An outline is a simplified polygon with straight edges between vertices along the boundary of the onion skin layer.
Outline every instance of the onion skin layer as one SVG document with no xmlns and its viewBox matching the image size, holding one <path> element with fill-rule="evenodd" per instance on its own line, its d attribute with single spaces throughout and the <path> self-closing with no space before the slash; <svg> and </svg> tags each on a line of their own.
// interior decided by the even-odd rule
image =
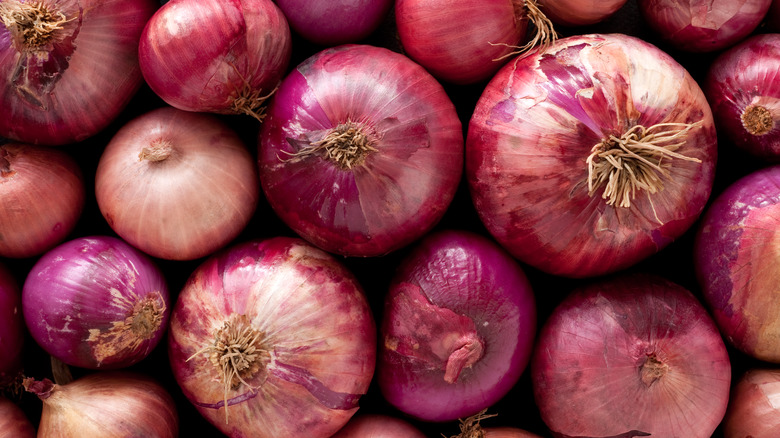
<svg viewBox="0 0 780 438">
<path fill-rule="evenodd" d="M 777 285 L 780 278 L 780 265 L 777 254 L 780 247 L 780 233 L 776 224 L 780 219 L 780 166 L 776 165 L 755 171 L 741 178 L 725 189 L 713 202 L 703 217 L 696 238 L 694 249 L 694 266 L 704 297 L 724 337 L 735 347 L 752 357 L 769 362 L 780 363 L 780 318 L 777 311 L 778 290 Z"/>
<path fill-rule="evenodd" d="M 9 399 L 0 396 L 0 438 L 36 438 L 36 429 L 26 415 L 22 409 Z"/>
<path fill-rule="evenodd" d="M 323 46 L 334 46 L 347 43 L 355 43 L 367 37 L 377 29 L 386 18 L 394 0 L 276 0 L 277 5 L 284 13 L 292 29 L 304 38 L 316 44 Z"/>
<path fill-rule="evenodd" d="M 534 396 L 543 420 L 556 437 L 614 437 L 629 438 L 643 436 L 709 438 L 723 418 L 727 407 L 731 378 L 731 366 L 727 350 L 715 324 L 701 303 L 687 289 L 659 277 L 637 274 L 626 274 L 584 286 L 568 296 L 555 308 L 541 330 L 531 364 Z"/>
<path fill-rule="evenodd" d="M 780 435 L 780 405 L 778 401 L 780 397 L 780 370 L 773 368 L 755 368 L 747 370 L 733 387 L 727 413 L 723 421 L 724 438 L 774 438 Z"/>
<path fill-rule="evenodd" d="M 410 423 L 401 419 L 382 414 L 367 414 L 363 415 L 356 415 L 341 429 L 334 435 L 330 438 L 427 438 L 424 434 Z"/>
<path fill-rule="evenodd" d="M 209 258 L 193 272 L 180 294 L 174 309 L 169 330 L 169 355 L 175 378 L 186 396 L 203 416 L 228 436 L 327 438 L 345 425 L 358 409 L 358 400 L 367 390 L 373 376 L 376 357 L 376 329 L 368 303 L 357 281 L 347 269 L 329 254 L 299 239 L 277 237 L 262 241 L 250 241 L 227 249 Z M 252 374 L 243 376 L 245 383 L 225 391 L 225 385 L 208 354 L 198 353 L 215 344 L 215 333 L 236 316 L 247 319 L 255 333 L 259 333 L 261 357 L 267 357 Z M 228 405 L 227 413 L 224 408 L 226 397 Z"/>
<path fill-rule="evenodd" d="M 15 278 L 4 264 L 0 264 L 0 352 L 0 391 L 6 386 L 11 385 L 20 374 L 23 368 L 22 357 L 25 335 L 25 329 L 21 309 L 21 293 Z M 0 432 L 4 429 L 0 426 Z"/>
<path fill-rule="evenodd" d="M 594 24 L 602 21 L 610 17 L 626 4 L 627 0 L 539 0 L 540 7 L 546 16 L 555 23 L 566 26 L 581 26 Z"/>
<path fill-rule="evenodd" d="M 522 261 L 551 274 L 569 277 L 592 277 L 624 269 L 659 251 L 690 228 L 702 211 L 711 193 L 717 154 L 717 140 L 711 111 L 703 93 L 695 81 L 681 65 L 654 46 L 636 38 L 618 34 L 576 36 L 560 39 L 543 54 L 535 52 L 504 67 L 489 83 L 478 102 L 470 122 L 466 145 L 466 176 L 477 212 L 488 230 L 507 250 Z M 685 142 L 676 152 L 702 162 L 673 159 L 668 169 L 669 177 L 661 176 L 664 189 L 651 195 L 640 189 L 628 208 L 605 204 L 602 187 L 589 196 L 587 159 L 595 145 L 611 135 L 620 135 L 635 126 L 649 127 L 661 123 L 702 124 L 693 128 Z"/>
</svg>

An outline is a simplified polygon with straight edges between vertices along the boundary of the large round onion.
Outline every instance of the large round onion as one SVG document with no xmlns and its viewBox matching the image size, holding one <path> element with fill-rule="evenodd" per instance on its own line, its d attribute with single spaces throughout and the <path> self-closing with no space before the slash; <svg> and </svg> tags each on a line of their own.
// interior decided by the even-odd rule
<svg viewBox="0 0 780 438">
<path fill-rule="evenodd" d="M 402 55 L 383 48 L 366 45 L 346 45 L 323 50 L 306 60 L 285 78 L 270 106 L 259 137 L 259 162 L 261 183 L 269 203 L 284 222 L 303 238 L 328 251 L 350 256 L 377 256 L 399 249 L 420 237 L 434 226 L 444 214 L 455 194 L 462 174 L 463 156 L 463 137 L 462 126 L 452 102 L 440 84 L 421 67 Z"/>
<path fill-rule="evenodd" d="M 780 369 L 772 368 L 753 368 L 745 372 L 736 383 L 732 389 L 729 405 L 723 424 L 724 438 L 774 438 L 780 436 L 780 383 Z"/>
<path fill-rule="evenodd" d="M 710 438 L 726 412 L 730 388 L 731 368 L 728 353 L 716 326 L 702 304 L 687 289 L 659 277 L 635 274 L 607 279 L 582 287 L 563 300 L 553 311 L 541 330 L 532 361 L 532 378 L 534 395 L 543 420 L 556 437 L 665 437 Z"/>
<path fill-rule="evenodd" d="M 341 44 L 357 42 L 367 37 L 376 30 L 387 16 L 394 0 L 341 0 L 337 2 L 332 0 L 276 0 L 277 4 L 284 14 L 293 30 L 306 39 L 316 44 L 324 46 L 333 46 Z"/>
<path fill-rule="evenodd" d="M 597 23 L 610 17 L 626 4 L 627 0 L 538 0 L 541 8 L 546 16 L 554 23 L 566 26 L 583 26 Z"/>
<path fill-rule="evenodd" d="M 298 239 L 279 237 L 243 243 L 212 256 L 194 271 L 180 294 L 171 319 L 169 342 L 169 355 L 174 375 L 185 395 L 203 416 L 229 436 L 327 438 L 345 425 L 356 411 L 360 397 L 367 392 L 374 371 L 376 352 L 376 330 L 368 303 L 355 277 L 331 255 Z"/>
<path fill-rule="evenodd" d="M 430 421 L 447 421 L 472 415 L 496 403 L 516 384 L 530 359 L 536 328 L 536 307 L 531 287 L 520 265 L 496 244 L 481 236 L 469 232 L 449 230 L 428 236 L 403 261 L 391 283 L 386 297 L 381 329 L 382 344 L 378 358 L 378 385 L 385 398 L 401 411 L 418 418 Z"/>
<path fill-rule="evenodd" d="M 36 430 L 30 420 L 22 409 L 9 399 L 0 396 L 0 438 L 36 438 Z"/>
<path fill-rule="evenodd" d="M 22 371 L 22 350 L 24 345 L 25 331 L 21 308 L 21 294 L 16 279 L 4 265 L 0 264 L 0 390 L 14 382 Z"/>
<path fill-rule="evenodd" d="M 367 414 L 354 416 L 346 425 L 335 434 L 331 438 L 427 438 L 422 432 L 410 423 L 402 419 L 382 414 Z"/>
<path fill-rule="evenodd" d="M 166 328 L 171 307 L 166 283 L 162 273 L 150 259 L 120 239 L 107 236 L 80 237 L 64 243 L 47 252 L 33 266 L 24 283 L 22 293 L 22 308 L 26 324 L 34 340 L 51 355 L 69 365 L 93 369 L 111 369 L 127 367 L 145 358 L 160 341 Z"/>
<path fill-rule="evenodd" d="M 138 44 L 143 27 L 158 5 L 154 0 L 44 0 L 32 1 L 4 0 L 0 5 L 0 106 L 4 110 L 0 122 L 0 135 L 27 143 L 48 144 L 63 144 L 81 141 L 99 132 L 118 116 L 143 83 L 138 61 Z"/>
<path fill-rule="evenodd" d="M 721 331 L 728 341 L 745 353 L 761 360 L 780 363 L 780 316 L 775 305 L 780 296 L 777 285 L 780 280 L 780 264 L 777 255 L 780 250 L 780 231 L 777 226 L 780 216 L 780 166 L 776 165 L 754 172 L 734 182 L 714 200 L 702 219 L 694 248 L 694 265 L 705 298 Z"/>
<path fill-rule="evenodd" d="M 716 137 L 711 110 L 700 87 L 679 63 L 653 45 L 633 37 L 618 34 L 577 36 L 561 39 L 545 52 L 535 52 L 504 67 L 487 86 L 477 104 L 469 125 L 466 149 L 466 174 L 476 208 L 488 231 L 517 258 L 546 272 L 569 277 L 588 277 L 621 270 L 661 250 L 687 230 L 699 216 L 711 194 L 717 151 Z"/>
</svg>

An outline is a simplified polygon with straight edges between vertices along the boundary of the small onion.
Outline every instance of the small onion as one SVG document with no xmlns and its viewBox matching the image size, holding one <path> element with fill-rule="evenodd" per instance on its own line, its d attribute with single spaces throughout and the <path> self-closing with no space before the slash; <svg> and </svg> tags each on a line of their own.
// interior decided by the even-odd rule
<svg viewBox="0 0 780 438">
<path fill-rule="evenodd" d="M 133 437 L 156 438 L 177 438 L 179 429 L 179 419 L 174 400 L 162 385 L 148 376 L 134 373 L 114 371 L 93 373 L 77 379 L 67 384 L 56 384 L 47 379 L 38 382 L 28 377 L 24 383 L 26 390 L 37 395 L 44 404 L 38 429 L 38 436 L 52 438 L 83 437 Z"/>
<path fill-rule="evenodd" d="M 402 419 L 382 414 L 368 414 L 354 416 L 346 425 L 330 438 L 427 438 L 422 432 L 410 423 Z"/>
<path fill-rule="evenodd" d="M 284 74 L 290 60 L 292 47 L 289 25 L 280 9 L 270 0 L 171 0 L 164 4 L 147 23 L 140 40 L 139 57 L 143 77 L 154 92 L 170 105 L 183 110 L 227 114 L 248 114 L 261 119 L 265 99 L 271 94 Z"/>
<path fill-rule="evenodd" d="M 368 302 L 355 277 L 331 255 L 297 238 L 277 237 L 266 240 L 247 242 L 227 249 L 209 258 L 193 272 L 180 294 L 171 318 L 169 342 L 169 356 L 174 376 L 186 396 L 205 418 L 230 437 L 276 437 L 327 438 L 345 425 L 357 410 L 360 397 L 366 393 L 373 375 L 376 357 L 376 329 Z"/>
<path fill-rule="evenodd" d="M 472 416 L 464 420 L 460 420 L 460 433 L 449 438 L 542 438 L 538 435 L 515 427 L 483 427 L 481 421 L 494 416 L 485 414 L 486 410 L 484 410 L 479 413 Z"/>
<path fill-rule="evenodd" d="M 556 437 L 663 437 L 710 438 L 726 413 L 731 379 L 731 367 L 727 349 L 714 323 L 704 307 L 688 290 L 667 280 L 649 275 L 628 274 L 583 286 L 563 300 L 553 311 L 540 332 L 531 366 L 534 397 L 543 420 Z"/>
<path fill-rule="evenodd" d="M 438 223 L 454 197 L 462 174 L 463 158 L 463 131 L 455 107 L 441 85 L 422 68 L 402 55 L 383 48 L 366 45 L 344 45 L 323 50 L 306 60 L 285 78 L 270 106 L 259 137 L 260 180 L 267 199 L 280 218 L 301 237 L 328 251 L 349 256 L 378 256 L 399 249 L 420 237 Z"/>
<path fill-rule="evenodd" d="M 247 225 L 255 211 L 260 193 L 255 161 L 237 133 L 215 116 L 163 107 L 153 110 L 130 121 L 115 134 L 101 156 L 96 173 L 95 188 L 97 201 L 101 212 L 112 229 L 127 242 L 154 257 L 173 260 L 190 260 L 209 255 L 235 238 Z"/>
<path fill-rule="evenodd" d="M 18 258 L 37 256 L 65 240 L 69 233 L 73 230 L 81 216 L 85 203 L 85 187 L 80 167 L 72 157 L 63 151 L 20 143 L 0 144 L 0 197 L 3 201 L 0 205 L 0 256 Z"/>
<path fill-rule="evenodd" d="M 544 13 L 553 23 L 568 26 L 581 26 L 594 24 L 602 21 L 610 17 L 626 4 L 627 0 L 538 0 L 540 7 Z"/>
<path fill-rule="evenodd" d="M 777 255 L 780 250 L 780 234 L 777 224 L 780 219 L 780 164 L 752 172 L 731 184 L 715 199 L 703 217 L 696 238 L 694 249 L 694 266 L 703 294 L 724 337 L 742 352 L 758 359 L 780 364 L 780 315 L 777 310 L 777 302 L 780 297 L 777 286 L 780 279 L 780 264 Z"/>
<path fill-rule="evenodd" d="M 386 400 L 405 413 L 427 421 L 447 421 L 472 415 L 496 403 L 513 387 L 528 364 L 536 332 L 536 306 L 531 286 L 519 264 L 496 244 L 482 236 L 465 231 L 447 230 L 426 237 L 402 263 L 392 281 L 386 298 L 381 328 L 382 343 L 379 354 L 377 382 Z"/>
<path fill-rule="evenodd" d="M 764 34 L 751 37 L 719 55 L 710 65 L 704 85 L 704 91 L 711 105 L 719 129 L 739 148 L 770 162 L 780 162 L 780 100 L 780 40 L 780 34 Z"/>
<path fill-rule="evenodd" d="M 36 430 L 32 423 L 26 415 L 24 411 L 12 401 L 0 396 L 0 438 L 36 438 Z"/>
<path fill-rule="evenodd" d="M 4 265 L 0 264 L 0 390 L 13 384 L 22 371 L 22 353 L 24 345 L 25 331 L 21 308 L 21 296 L 16 279 Z M 0 432 L 4 429 L 0 426 Z"/>
<path fill-rule="evenodd" d="M 780 369 L 754 368 L 745 372 L 732 389 L 729 405 L 723 424 L 724 438 L 775 438 L 780 436 Z"/>
<path fill-rule="evenodd" d="M 0 121 L 0 136 L 28 143 L 59 145 L 81 141 L 99 132 L 118 116 L 141 86 L 143 78 L 139 66 L 137 48 L 142 29 L 158 5 L 154 0 L 40 0 L 36 1 L 4 0 L 0 5 L 0 61 L 0 107 L 4 108 Z"/>
<path fill-rule="evenodd" d="M 569 277 L 590 277 L 624 269 L 661 250 L 691 227 L 702 211 L 712 191 L 717 150 L 717 139 L 710 107 L 696 82 L 679 63 L 653 45 L 625 34 L 579 35 L 559 40 L 545 52 L 535 52 L 504 67 L 486 87 L 471 117 L 466 145 L 466 174 L 476 209 L 489 232 L 518 259 L 549 273 Z"/>
<path fill-rule="evenodd" d="M 145 358 L 159 342 L 166 328 L 170 310 L 168 290 L 161 272 L 149 258 L 119 239 L 107 236 L 94 236 L 77 238 L 59 245 L 42 256 L 30 270 L 22 290 L 22 308 L 25 321 L 31 335 L 44 350 L 66 364 L 91 369 L 111 369 L 127 367 Z"/>
<path fill-rule="evenodd" d="M 328 46 L 357 42 L 367 37 L 376 30 L 387 16 L 394 0 L 342 0 L 338 1 L 328 0 L 276 0 L 277 5 L 285 15 L 291 28 L 304 38 L 316 44 Z"/>
</svg>

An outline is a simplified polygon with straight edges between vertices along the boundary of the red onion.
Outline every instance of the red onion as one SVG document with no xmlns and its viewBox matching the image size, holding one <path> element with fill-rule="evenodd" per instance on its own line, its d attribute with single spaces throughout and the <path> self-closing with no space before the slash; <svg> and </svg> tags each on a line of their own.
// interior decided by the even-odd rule
<svg viewBox="0 0 780 438">
<path fill-rule="evenodd" d="M 694 267 L 705 298 L 724 337 L 741 351 L 761 360 L 780 363 L 780 318 L 775 307 L 780 266 L 776 261 L 776 255 L 780 249 L 780 242 L 777 238 L 777 222 L 780 218 L 780 165 L 756 171 L 734 182 L 715 199 L 705 214 L 699 227 L 694 249 Z"/>
<path fill-rule="evenodd" d="M 724 438 L 772 438 L 780 436 L 780 369 L 754 368 L 745 372 L 732 389 L 728 410 L 723 421 Z"/>
<path fill-rule="evenodd" d="M 4 265 L 0 264 L 0 390 L 13 383 L 22 371 L 22 352 L 24 344 L 25 331 L 21 308 L 21 295 L 15 278 Z M 0 433 L 4 430 L 0 426 Z"/>
<path fill-rule="evenodd" d="M 683 234 L 699 216 L 711 193 L 718 145 L 710 108 L 701 89 L 681 65 L 655 46 L 633 37 L 617 34 L 574 36 L 559 40 L 545 52 L 533 53 L 504 67 L 487 86 L 476 106 L 470 122 L 466 146 L 466 172 L 474 204 L 488 231 L 517 258 L 546 272 L 568 277 L 588 277 L 613 272 L 630 266 L 666 247 L 672 241 Z"/>
<path fill-rule="evenodd" d="M 59 245 L 42 256 L 32 268 L 27 277 L 22 289 L 22 306 L 24 318 L 31 335 L 40 346 L 54 357 L 69 365 L 93 369 L 111 369 L 127 367 L 145 358 L 159 342 L 166 328 L 170 310 L 168 289 L 161 272 L 150 259 L 121 240 L 107 236 L 79 237 Z"/>
<path fill-rule="evenodd" d="M 719 55 L 710 65 L 704 85 L 704 91 L 711 105 L 718 127 L 737 147 L 765 160 L 773 162 L 780 162 L 780 127 L 775 126 L 780 119 L 780 84 L 777 79 L 780 74 L 780 34 L 764 34 L 753 36 Z"/>
<path fill-rule="evenodd" d="M 520 429 L 512 427 L 483 427 L 481 421 L 494 416 L 485 414 L 486 410 L 484 410 L 479 413 L 472 416 L 464 420 L 460 420 L 460 433 L 449 438 L 541 438 L 539 435 Z"/>
<path fill-rule="evenodd" d="M 0 397 L 0 438 L 36 438 L 36 429 L 26 415 L 24 411 L 13 402 L 1 396 Z"/>
<path fill-rule="evenodd" d="M 643 436 L 663 437 L 710 438 L 723 417 L 728 403 L 731 369 L 728 353 L 716 326 L 702 304 L 685 288 L 659 277 L 634 274 L 604 280 L 584 286 L 563 300 L 553 311 L 540 332 L 531 366 L 534 395 L 542 418 L 556 437 L 615 437 L 627 438 Z"/>
<path fill-rule="evenodd" d="M 154 92 L 170 105 L 183 110 L 229 114 L 248 114 L 261 119 L 265 99 L 271 94 L 286 71 L 292 52 L 290 28 L 280 9 L 270 0 L 171 0 L 162 6 L 149 21 L 142 34 L 139 47 L 140 63 L 144 78 Z"/>
<path fill-rule="evenodd" d="M 426 436 L 418 429 L 410 423 L 402 419 L 382 414 L 367 414 L 355 416 L 341 429 L 334 435 L 330 438 L 425 438 Z"/>
<path fill-rule="evenodd" d="M 767 13 L 772 0 L 639 0 L 639 6 L 645 20 L 658 37 L 677 49 L 690 52 L 710 52 L 730 47 L 745 38 L 758 27 Z"/>
<path fill-rule="evenodd" d="M 462 174 L 463 158 L 463 130 L 453 104 L 441 85 L 418 65 L 402 55 L 383 48 L 364 45 L 346 45 L 324 50 L 307 59 L 286 77 L 274 98 L 259 136 L 260 179 L 267 199 L 280 218 L 303 238 L 328 251 L 350 256 L 373 256 L 385 254 L 405 246 L 429 231 L 442 217 L 454 196 Z"/>
<path fill-rule="evenodd" d="M 516 384 L 530 357 L 536 330 L 536 308 L 531 286 L 519 264 L 496 244 L 484 237 L 464 231 L 449 230 L 427 236 L 402 263 L 392 281 L 386 298 L 381 328 L 382 343 L 379 354 L 377 381 L 381 392 L 390 403 L 407 414 L 429 421 L 447 421 L 472 415 L 492 405 L 500 399 Z"/>
<path fill-rule="evenodd" d="M 169 340 L 169 355 L 174 375 L 185 395 L 205 418 L 229 436 L 330 438 L 357 411 L 359 398 L 365 394 L 373 376 L 376 354 L 376 330 L 368 302 L 354 276 L 336 258 L 298 239 L 277 237 L 261 241 L 251 241 L 231 247 L 209 258 L 193 272 L 180 294 L 172 315 Z"/>
<path fill-rule="evenodd" d="M 3 115 L 0 119 L 0 136 L 30 143 L 57 145 L 81 141 L 99 132 L 118 116 L 142 84 L 142 76 L 139 68 L 137 49 L 143 27 L 158 5 L 153 0 L 42 0 L 34 1 L 4 0 L 0 5 L 0 75 L 0 105 L 3 109 Z"/>
<path fill-rule="evenodd" d="M 85 202 L 85 187 L 80 167 L 72 157 L 63 151 L 42 147 L 18 143 L 0 144 L 0 197 L 3 201 L 0 207 L 0 256 L 18 258 L 30 257 L 39 255 L 65 240 L 69 233 L 73 230 L 81 216 Z"/>
<path fill-rule="evenodd" d="M 254 214 L 260 195 L 256 164 L 252 155 L 236 132 L 220 120 L 211 115 L 188 112 L 168 107 L 153 110 L 129 122 L 116 133 L 102 154 L 97 168 L 95 184 L 96 198 L 101 212 L 112 229 L 127 242 L 154 257 L 173 260 L 190 260 L 206 256 L 223 247 L 240 234 Z"/>
<path fill-rule="evenodd" d="M 174 438 L 178 436 L 179 422 L 177 410 L 173 399 L 163 386 L 152 378 L 139 374 L 117 371 L 92 373 L 66 384 L 56 384 L 47 379 L 39 381 L 29 378 L 25 380 L 25 388 L 36 395 L 44 402 L 37 436 L 53 437 L 127 437 Z"/>
<path fill-rule="evenodd" d="M 566 26 L 581 26 L 594 24 L 602 21 L 610 17 L 626 4 L 627 0 L 538 0 L 541 8 L 546 16 L 554 23 Z"/>
<path fill-rule="evenodd" d="M 337 2 L 330 0 L 275 0 L 278 6 L 284 14 L 293 30 L 306 39 L 316 44 L 328 46 L 357 42 L 367 37 L 377 29 L 385 19 L 393 3 L 393 0 L 341 0 Z"/>
</svg>

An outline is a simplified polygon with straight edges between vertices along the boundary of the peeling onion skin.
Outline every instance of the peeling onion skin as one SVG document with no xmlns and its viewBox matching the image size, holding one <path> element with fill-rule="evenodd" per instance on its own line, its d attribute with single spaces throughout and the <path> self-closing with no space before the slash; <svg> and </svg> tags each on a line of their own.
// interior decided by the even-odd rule
<svg viewBox="0 0 780 438">
<path fill-rule="evenodd" d="M 582 26 L 594 24 L 602 21 L 610 17 L 626 4 L 627 0 L 539 0 L 540 6 L 545 15 L 554 23 L 566 26 Z"/>
<path fill-rule="evenodd" d="M 361 45 L 343 45 L 321 51 L 303 62 L 286 77 L 270 105 L 258 139 L 258 158 L 262 188 L 274 212 L 298 235 L 326 251 L 346 256 L 367 257 L 384 255 L 401 248 L 418 239 L 437 224 L 451 203 L 462 175 L 463 157 L 463 129 L 454 106 L 441 85 L 421 67 L 402 55 L 383 48 Z M 343 167 L 320 153 L 297 157 L 293 156 L 350 122 L 359 122 L 362 131 L 373 140 L 375 151 L 363 153 L 351 168 Z"/>
<path fill-rule="evenodd" d="M 773 368 L 754 368 L 746 371 L 733 387 L 728 409 L 723 424 L 724 438 L 772 438 L 780 436 L 780 405 L 778 401 L 780 394 L 780 370 Z"/>
<path fill-rule="evenodd" d="M 7 143 L 0 146 L 0 197 L 2 201 L 0 208 L 0 256 L 12 258 L 26 258 L 40 255 L 65 240 L 80 219 L 85 203 L 86 196 L 83 175 L 77 162 L 69 155 L 62 150 L 20 143 Z"/>
<path fill-rule="evenodd" d="M 142 29 L 158 6 L 154 0 L 41 0 L 42 4 L 52 11 L 62 12 L 68 21 L 54 39 L 58 42 L 48 44 L 44 49 L 21 53 L 7 27 L 0 25 L 0 105 L 3 109 L 3 116 L 0 120 L 0 136 L 27 143 L 50 145 L 71 144 L 85 140 L 107 127 L 121 112 L 140 88 L 143 80 L 138 61 L 138 44 Z M 38 67 L 22 70 L 22 76 L 14 83 L 14 73 L 35 58 Z"/>
<path fill-rule="evenodd" d="M 694 268 L 705 299 L 724 337 L 739 350 L 754 358 L 774 363 L 780 363 L 780 321 L 775 304 L 778 298 L 777 284 L 780 277 L 780 265 L 777 254 L 780 243 L 780 234 L 777 230 L 777 223 L 780 218 L 780 166 L 776 165 L 755 171 L 734 182 L 715 199 L 703 217 L 697 233 L 694 248 Z"/>
<path fill-rule="evenodd" d="M 531 364 L 534 397 L 543 420 L 556 437 L 614 437 L 629 438 L 642 436 L 710 438 L 726 413 L 731 379 L 731 366 L 727 350 L 714 322 L 702 304 L 685 288 L 660 277 L 638 274 L 625 274 L 586 285 L 572 293 L 555 308 L 541 330 Z"/>
<path fill-rule="evenodd" d="M 324 0 L 319 1 L 303 0 L 276 0 L 277 5 L 284 13 L 292 29 L 307 40 L 322 46 L 334 46 L 347 43 L 355 43 L 367 37 L 377 30 L 386 18 L 393 3 L 392 0 Z"/>
<path fill-rule="evenodd" d="M 0 396 L 0 438 L 36 438 L 36 429 L 26 415 L 22 409 L 9 399 Z"/>
<path fill-rule="evenodd" d="M 596 34 L 561 38 L 543 54 L 536 52 L 508 64 L 492 79 L 478 101 L 470 122 L 466 145 L 466 175 L 475 208 L 490 234 L 519 260 L 549 273 L 572 278 L 592 277 L 622 270 L 660 251 L 691 227 L 705 206 L 712 189 L 717 151 L 717 140 L 711 111 L 702 90 L 682 66 L 656 47 L 634 37 L 617 34 Z M 640 188 L 628 207 L 607 204 L 602 186 L 589 197 L 587 159 L 595 145 L 612 135 L 620 135 L 635 126 L 649 127 L 662 123 L 694 124 L 685 142 L 676 152 L 701 163 L 676 158 L 670 161 L 669 177 L 662 176 L 663 189 L 651 195 Z"/>
<path fill-rule="evenodd" d="M 21 373 L 23 368 L 22 357 L 25 335 L 24 322 L 21 309 L 21 293 L 15 278 L 4 264 L 0 264 L 0 349 L 3 353 L 0 357 L 0 392 L 5 386 L 10 386 Z M 0 427 L 0 433 L 4 429 Z"/>
<path fill-rule="evenodd" d="M 703 87 L 716 119 L 718 129 L 723 133 L 738 147 L 754 156 L 771 163 L 780 162 L 780 89 L 778 82 L 780 76 L 780 34 L 763 34 L 753 36 L 726 51 L 717 57 L 709 67 Z"/>
<path fill-rule="evenodd" d="M 356 415 L 341 429 L 334 435 L 330 438 L 427 438 L 424 434 L 410 423 L 401 419 L 382 414 L 367 414 L 363 415 Z"/>
<path fill-rule="evenodd" d="M 37 343 L 50 354 L 68 365 L 91 369 L 114 369 L 125 368 L 147 357 L 160 341 L 166 329 L 171 306 L 167 284 L 162 273 L 152 260 L 120 239 L 108 236 L 90 236 L 77 238 L 59 245 L 42 256 L 30 270 L 22 288 L 22 310 L 28 330 Z"/>
<path fill-rule="evenodd" d="M 680 50 L 690 52 L 711 52 L 733 46 L 751 34 L 761 23 L 768 11 L 772 0 L 639 0 L 639 7 L 646 22 L 655 32 L 660 39 Z"/>
<path fill-rule="evenodd" d="M 389 287 L 384 306 L 377 377 L 379 388 L 387 401 L 406 414 L 427 421 L 448 421 L 473 415 L 495 403 L 515 385 L 529 361 L 536 332 L 536 307 L 532 288 L 519 264 L 508 254 L 491 240 L 466 231 L 447 230 L 425 237 L 402 262 Z"/>
<path fill-rule="evenodd" d="M 297 238 L 277 237 L 265 240 L 245 242 L 224 250 L 209 258 L 193 272 L 180 294 L 171 319 L 168 349 L 174 376 L 184 394 L 204 417 L 228 436 L 327 438 L 345 425 L 358 409 L 358 400 L 367 391 L 373 375 L 376 357 L 376 328 L 367 300 L 353 275 L 331 255 Z M 236 317 L 248 321 L 251 332 L 259 334 L 259 349 L 267 360 L 250 362 L 258 367 L 253 374 L 243 376 L 245 383 L 233 387 L 226 393 L 220 370 L 211 362 L 210 354 L 198 353 L 215 344 L 215 334 Z M 228 401 L 228 410 L 223 409 L 225 397 Z"/>
</svg>

